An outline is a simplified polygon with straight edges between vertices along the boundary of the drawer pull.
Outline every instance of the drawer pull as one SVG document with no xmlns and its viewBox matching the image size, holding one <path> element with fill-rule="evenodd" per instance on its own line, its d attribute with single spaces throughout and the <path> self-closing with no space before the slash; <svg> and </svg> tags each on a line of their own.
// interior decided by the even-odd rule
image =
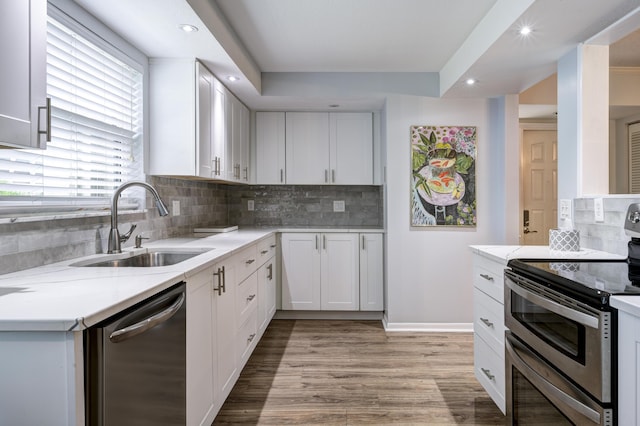
<svg viewBox="0 0 640 426">
<path fill-rule="evenodd" d="M 490 319 L 482 318 L 481 316 L 480 320 L 488 327 L 489 327 L 493 328 L 494 324 L 494 323 L 489 320 Z"/>
<path fill-rule="evenodd" d="M 256 296 L 255 294 L 252 294 L 250 295 L 246 298 L 249 302 L 253 300 Z"/>
<path fill-rule="evenodd" d="M 245 262 L 247 265 L 253 264 L 251 263 L 255 262 L 255 259 L 250 259 Z"/>
<path fill-rule="evenodd" d="M 261 253 L 261 255 L 264 255 L 268 253 L 270 251 L 268 250 L 262 250 Z"/>
<path fill-rule="evenodd" d="M 494 381 L 495 379 L 495 375 L 491 374 L 490 370 L 489 369 L 481 368 L 481 371 L 486 375 L 488 379 Z"/>
<path fill-rule="evenodd" d="M 494 278 L 491 276 L 487 274 L 480 274 L 481 277 L 489 281 L 494 281 Z"/>
<path fill-rule="evenodd" d="M 250 343 L 251 343 L 256 336 L 256 333 L 252 333 L 247 339 L 247 342 Z"/>
</svg>

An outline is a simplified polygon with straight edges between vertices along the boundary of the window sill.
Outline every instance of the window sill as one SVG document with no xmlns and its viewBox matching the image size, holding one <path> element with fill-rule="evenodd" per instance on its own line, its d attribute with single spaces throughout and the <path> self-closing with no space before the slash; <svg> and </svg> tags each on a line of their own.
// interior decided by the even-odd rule
<svg viewBox="0 0 640 426">
<path fill-rule="evenodd" d="M 5 224 L 11 224 L 37 222 L 61 220 L 78 219 L 93 217 L 110 217 L 111 213 L 110 210 L 77 210 L 79 211 L 63 212 L 20 213 L 0 215 L 0 225 Z M 133 214 L 145 213 L 147 210 L 118 210 L 118 216 L 120 217 Z"/>
</svg>

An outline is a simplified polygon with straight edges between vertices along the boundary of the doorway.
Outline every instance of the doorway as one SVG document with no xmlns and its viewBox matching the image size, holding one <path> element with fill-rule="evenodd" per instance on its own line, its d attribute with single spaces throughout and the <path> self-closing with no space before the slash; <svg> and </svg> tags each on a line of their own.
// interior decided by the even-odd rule
<svg viewBox="0 0 640 426">
<path fill-rule="evenodd" d="M 521 125 L 521 202 L 520 233 L 520 245 L 548 245 L 549 229 L 557 227 L 557 136 L 556 125 Z"/>
</svg>

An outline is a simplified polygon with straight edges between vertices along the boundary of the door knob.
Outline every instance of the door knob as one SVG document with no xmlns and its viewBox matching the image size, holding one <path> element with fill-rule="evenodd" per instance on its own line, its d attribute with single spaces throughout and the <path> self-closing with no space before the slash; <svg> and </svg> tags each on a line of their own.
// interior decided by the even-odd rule
<svg viewBox="0 0 640 426">
<path fill-rule="evenodd" d="M 536 233 L 539 231 L 533 230 L 529 230 L 529 228 L 527 227 L 525 227 L 523 233 L 524 231 L 524 234 L 532 233 Z"/>
</svg>

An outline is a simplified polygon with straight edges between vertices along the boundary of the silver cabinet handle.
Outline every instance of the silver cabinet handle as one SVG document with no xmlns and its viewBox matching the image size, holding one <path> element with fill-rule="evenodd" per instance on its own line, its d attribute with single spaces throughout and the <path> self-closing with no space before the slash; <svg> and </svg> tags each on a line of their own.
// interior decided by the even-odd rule
<svg viewBox="0 0 640 426">
<path fill-rule="evenodd" d="M 331 183 L 335 183 L 335 169 L 332 169 L 331 172 Z"/>
<path fill-rule="evenodd" d="M 323 235 L 323 250 L 326 250 L 326 235 Z"/>
<path fill-rule="evenodd" d="M 244 263 L 248 265 L 249 265 L 255 262 L 255 259 L 249 259 Z"/>
<path fill-rule="evenodd" d="M 217 277 L 218 279 L 218 287 L 212 290 L 217 291 L 219 296 L 224 292 L 226 291 L 225 286 L 225 270 L 223 265 L 222 268 L 218 268 L 217 273 L 216 271 L 213 275 Z"/>
<path fill-rule="evenodd" d="M 490 370 L 489 369 L 481 368 L 481 370 L 487 377 L 490 380 L 494 381 L 495 379 L 495 375 L 491 374 Z"/>
<path fill-rule="evenodd" d="M 271 245 L 270 246 L 271 249 L 276 248 L 276 244 L 273 244 Z"/>
<path fill-rule="evenodd" d="M 315 238 L 315 249 L 318 250 L 318 236 L 316 233 Z"/>
<path fill-rule="evenodd" d="M 46 101 L 46 105 L 38 107 L 38 135 L 44 134 L 46 142 L 51 142 L 51 98 L 47 96 Z M 45 130 L 40 130 L 39 119 L 40 121 L 40 111 L 45 108 L 46 114 L 46 123 Z"/>
<path fill-rule="evenodd" d="M 140 334 L 170 319 L 182 306 L 185 300 L 185 293 L 181 293 L 173 304 L 167 308 L 147 318 L 132 325 L 115 331 L 110 334 L 109 339 L 114 343 L 118 343 Z"/>
<path fill-rule="evenodd" d="M 253 300 L 256 296 L 255 294 L 252 294 L 250 295 L 246 298 L 249 302 Z"/>
<path fill-rule="evenodd" d="M 482 318 L 481 316 L 480 320 L 488 327 L 492 327 L 493 329 L 494 323 L 489 320 L 490 319 Z"/>
<path fill-rule="evenodd" d="M 253 333 L 247 338 L 247 342 L 250 343 L 251 343 L 256 336 L 256 335 L 257 334 Z"/>
<path fill-rule="evenodd" d="M 324 171 L 324 182 L 327 183 L 328 183 L 328 171 L 326 168 Z"/>
<path fill-rule="evenodd" d="M 362 235 L 362 249 L 364 252 L 365 248 L 365 237 L 366 236 Z"/>
<path fill-rule="evenodd" d="M 494 278 L 491 276 L 487 274 L 480 274 L 481 277 L 489 281 L 494 281 Z"/>
<path fill-rule="evenodd" d="M 272 280 L 273 278 L 273 264 L 270 264 L 267 266 L 268 274 L 267 276 L 268 280 Z"/>
<path fill-rule="evenodd" d="M 244 180 L 248 180 L 248 167 L 245 167 L 244 170 Z"/>
<path fill-rule="evenodd" d="M 283 183 L 284 183 L 284 173 L 283 169 L 280 169 L 280 182 Z"/>
<path fill-rule="evenodd" d="M 267 254 L 269 251 L 270 250 L 263 250 L 259 253 L 261 253 L 261 255 Z"/>
</svg>

